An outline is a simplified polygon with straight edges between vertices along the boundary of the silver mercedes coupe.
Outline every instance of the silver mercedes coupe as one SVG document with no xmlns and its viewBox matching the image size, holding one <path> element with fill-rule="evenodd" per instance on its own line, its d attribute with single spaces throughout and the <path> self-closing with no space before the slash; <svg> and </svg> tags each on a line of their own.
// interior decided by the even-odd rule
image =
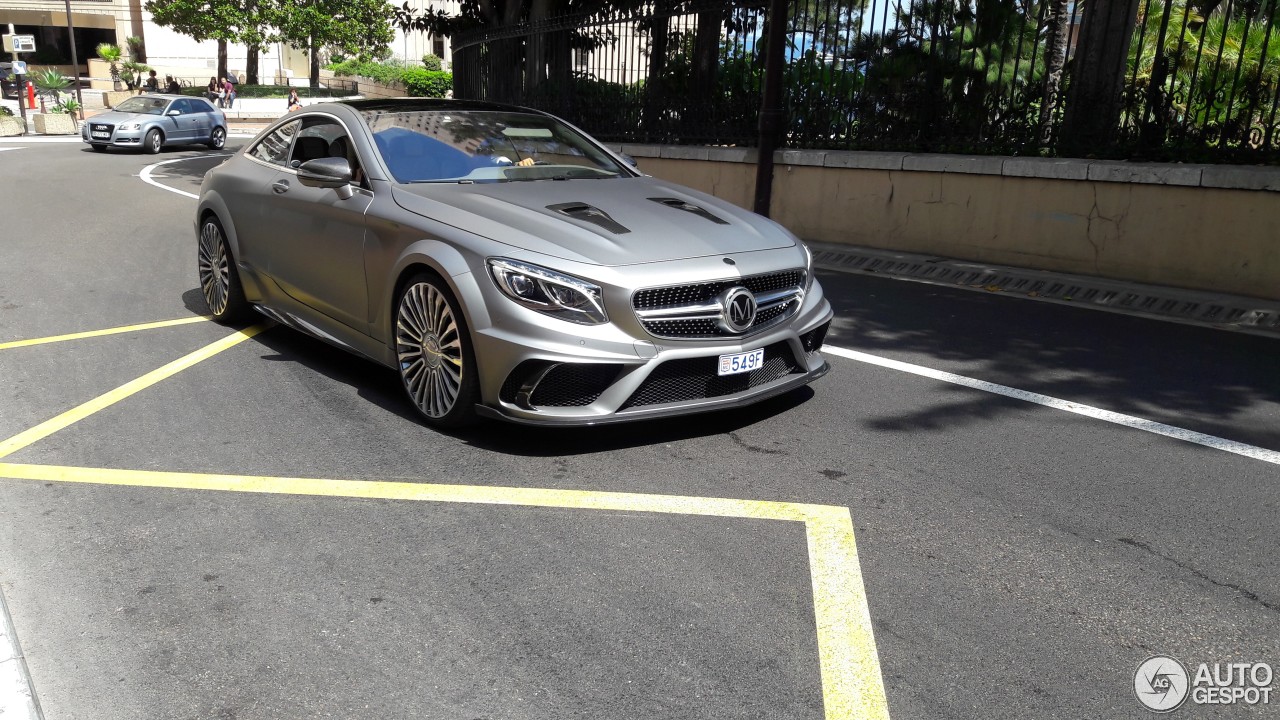
<svg viewBox="0 0 1280 720">
<path fill-rule="evenodd" d="M 457 428 L 484 417 L 541 425 L 589 425 L 740 407 L 798 388 L 828 372 L 820 351 L 833 312 L 813 274 L 809 249 L 779 224 L 704 194 L 643 175 L 625 159 L 561 120 L 535 110 L 480 102 L 406 99 L 320 104 L 282 118 L 203 179 L 196 218 L 199 283 L 215 320 L 242 321 L 248 309 L 396 370 L 411 402 L 432 427 Z"/>
</svg>

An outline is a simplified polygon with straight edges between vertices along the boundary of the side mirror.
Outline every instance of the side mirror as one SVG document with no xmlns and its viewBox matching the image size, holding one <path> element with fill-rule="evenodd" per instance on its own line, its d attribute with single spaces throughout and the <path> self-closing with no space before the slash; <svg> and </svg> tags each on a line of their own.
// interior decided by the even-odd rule
<svg viewBox="0 0 1280 720">
<path fill-rule="evenodd" d="M 638 164 L 635 158 L 627 154 L 622 154 L 623 159 L 631 166 L 638 169 Z"/>
<path fill-rule="evenodd" d="M 339 195 L 345 199 L 351 195 L 350 183 L 353 177 L 353 173 L 350 164 L 346 158 L 329 157 L 315 159 L 302 163 L 297 169 L 297 175 L 299 182 L 306 186 L 313 187 L 339 189 Z"/>
<path fill-rule="evenodd" d="M 178 110 L 174 109 L 170 110 L 166 113 L 167 116 L 174 117 L 180 116 L 182 113 Z"/>
</svg>

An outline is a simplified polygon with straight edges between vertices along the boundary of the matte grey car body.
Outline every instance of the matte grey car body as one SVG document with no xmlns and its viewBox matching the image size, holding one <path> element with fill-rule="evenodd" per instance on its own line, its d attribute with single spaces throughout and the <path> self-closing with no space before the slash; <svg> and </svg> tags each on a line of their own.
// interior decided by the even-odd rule
<svg viewBox="0 0 1280 720">
<path fill-rule="evenodd" d="M 176 95 L 146 94 L 131 97 L 109 112 L 90 117 L 81 126 L 82 140 L 100 152 L 110 147 L 134 148 L 153 154 L 168 146 L 203 144 L 212 149 L 220 149 L 226 144 L 227 122 L 224 112 L 202 98 Z"/>
<path fill-rule="evenodd" d="M 813 275 L 809 250 L 778 224 L 691 189 L 642 175 L 618 156 L 566 124 L 538 111 L 467 101 L 386 100 L 314 105 L 283 118 L 204 178 L 196 214 L 201 286 L 218 319 L 240 304 L 400 372 L 408 396 L 430 424 L 451 427 L 479 415 L 525 423 L 577 425 L 640 419 L 743 406 L 805 385 L 828 371 L 819 349 L 833 313 Z M 453 145 L 444 155 L 475 162 L 457 170 L 432 170 L 446 179 L 407 181 L 403 163 L 432 151 L 413 148 L 422 138 L 403 129 L 472 118 L 499 118 L 504 152 L 461 131 L 436 134 Z M 546 149 L 554 135 L 572 148 L 555 150 L 561 164 L 534 165 L 535 146 Z M 736 373 L 720 375 L 723 363 L 735 364 Z"/>
</svg>

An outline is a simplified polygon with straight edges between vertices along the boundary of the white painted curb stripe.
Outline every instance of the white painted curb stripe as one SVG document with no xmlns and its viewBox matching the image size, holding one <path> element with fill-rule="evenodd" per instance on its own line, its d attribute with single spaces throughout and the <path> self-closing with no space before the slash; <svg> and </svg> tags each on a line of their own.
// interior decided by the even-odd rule
<svg viewBox="0 0 1280 720">
<path fill-rule="evenodd" d="M 158 188 L 165 190 L 193 199 L 198 199 L 198 195 L 161 184 L 155 181 L 152 177 L 152 173 L 154 169 L 163 165 L 180 162 L 216 157 L 229 157 L 232 153 L 226 153 L 214 155 L 203 155 L 192 157 L 176 158 L 155 163 L 146 167 L 139 173 L 139 177 L 146 183 Z"/>
<path fill-rule="evenodd" d="M 1012 398 L 1188 442 L 1274 464 L 1280 465 L 1280 452 L 1275 451 L 1202 433 L 1062 399 L 908 363 L 849 349 L 825 345 L 821 352 L 858 361 Z"/>
<path fill-rule="evenodd" d="M 39 708 L 30 684 L 27 669 L 2 594 L 0 594 L 0 718 L 7 720 L 42 720 L 43 716 Z"/>
</svg>

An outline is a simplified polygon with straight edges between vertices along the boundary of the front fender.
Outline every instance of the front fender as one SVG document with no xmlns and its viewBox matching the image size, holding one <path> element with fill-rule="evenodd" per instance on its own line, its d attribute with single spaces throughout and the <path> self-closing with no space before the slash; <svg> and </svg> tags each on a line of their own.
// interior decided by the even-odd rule
<svg viewBox="0 0 1280 720">
<path fill-rule="evenodd" d="M 436 239 L 423 239 L 406 246 L 396 260 L 387 280 L 374 300 L 377 315 L 372 319 L 371 326 L 378 340 L 391 347 L 393 343 L 392 328 L 395 304 L 402 281 L 413 274 L 415 268 L 427 268 L 445 280 L 456 299 L 461 303 L 464 316 L 469 328 L 488 327 L 489 319 L 471 262 L 458 248 L 451 244 Z"/>
</svg>

